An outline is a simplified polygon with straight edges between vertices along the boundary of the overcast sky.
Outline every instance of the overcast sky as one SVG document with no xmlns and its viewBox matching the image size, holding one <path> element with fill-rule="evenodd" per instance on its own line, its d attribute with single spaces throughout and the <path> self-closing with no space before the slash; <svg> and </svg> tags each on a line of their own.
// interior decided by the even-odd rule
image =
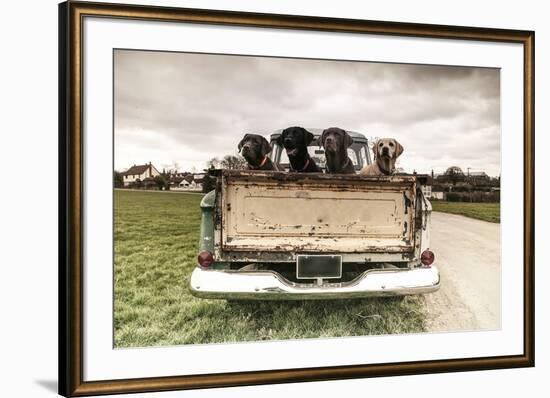
<svg viewBox="0 0 550 398">
<path fill-rule="evenodd" d="M 339 127 L 360 132 L 369 137 L 395 137 L 405 148 L 398 164 L 407 171 L 441 172 L 453 164 L 474 171 L 484 171 L 493 176 L 500 175 L 500 72 L 495 69 L 274 58 L 117 50 L 115 54 L 115 169 L 120 170 L 150 161 L 158 168 L 170 167 L 176 161 L 182 170 L 203 169 L 210 158 L 237 153 L 237 144 L 244 133 L 258 133 L 267 136 L 275 130 L 295 125 L 314 128 Z"/>
</svg>

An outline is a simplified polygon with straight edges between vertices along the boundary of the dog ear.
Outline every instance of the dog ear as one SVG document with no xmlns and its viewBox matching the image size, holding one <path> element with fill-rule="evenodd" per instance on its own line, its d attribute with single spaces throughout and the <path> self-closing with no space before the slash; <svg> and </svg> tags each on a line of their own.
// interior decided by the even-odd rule
<svg viewBox="0 0 550 398">
<path fill-rule="evenodd" d="M 323 130 L 321 137 L 319 139 L 319 145 L 320 147 L 324 147 L 324 142 L 326 138 L 327 129 Z"/>
<path fill-rule="evenodd" d="M 378 155 L 378 140 L 377 140 L 373 142 L 372 149 L 374 157 L 374 160 L 377 159 Z"/>
<path fill-rule="evenodd" d="M 262 156 L 265 156 L 272 151 L 272 148 L 270 144 L 265 137 L 262 136 L 261 139 L 261 152 Z"/>
<path fill-rule="evenodd" d="M 279 146 L 283 147 L 283 142 L 286 134 L 285 130 L 284 132 L 283 130 L 277 139 L 276 142 Z"/>
<path fill-rule="evenodd" d="M 307 146 L 313 141 L 314 137 L 314 135 L 306 129 L 302 128 L 302 129 L 304 133 L 304 141 L 306 146 Z"/>
<path fill-rule="evenodd" d="M 395 157 L 397 158 L 398 157 L 402 154 L 404 149 L 402 145 L 394 139 L 394 140 L 396 147 Z"/>
<path fill-rule="evenodd" d="M 346 148 L 349 147 L 353 144 L 353 138 L 349 135 L 347 131 L 344 131 L 344 144 Z"/>
<path fill-rule="evenodd" d="M 238 151 L 240 152 L 244 144 L 244 143 L 249 136 L 249 134 L 245 134 L 241 141 L 239 142 L 238 147 Z"/>
</svg>

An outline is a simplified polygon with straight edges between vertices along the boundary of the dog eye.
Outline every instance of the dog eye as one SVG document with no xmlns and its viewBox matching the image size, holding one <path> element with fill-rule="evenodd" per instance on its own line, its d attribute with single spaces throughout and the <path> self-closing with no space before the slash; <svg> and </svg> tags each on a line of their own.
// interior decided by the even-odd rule
<svg viewBox="0 0 550 398">
<path fill-rule="evenodd" d="M 383 143 L 380 143 L 379 146 L 382 147 L 383 145 Z"/>
<path fill-rule="evenodd" d="M 389 144 L 392 148 L 394 145 L 391 141 Z"/>
</svg>

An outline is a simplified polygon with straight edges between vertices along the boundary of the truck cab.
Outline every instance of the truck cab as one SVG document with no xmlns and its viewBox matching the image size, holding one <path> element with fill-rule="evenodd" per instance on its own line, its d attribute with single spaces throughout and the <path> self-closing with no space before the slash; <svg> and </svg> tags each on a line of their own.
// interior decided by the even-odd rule
<svg viewBox="0 0 550 398">
<path fill-rule="evenodd" d="M 348 155 L 357 171 L 361 170 L 364 166 L 371 164 L 371 157 L 368 140 L 363 134 L 352 131 L 346 131 L 353 138 L 353 143 L 348 149 Z M 278 144 L 277 140 L 282 133 L 282 129 L 272 133 L 269 140 L 273 149 L 271 153 L 271 160 L 278 165 L 279 169 L 283 171 L 289 171 L 289 161 L 285 149 Z M 319 141 L 322 133 L 324 129 L 310 128 L 306 129 L 313 134 L 315 138 L 308 147 L 308 152 L 311 157 L 320 168 L 324 170 L 326 165 L 324 150 Z"/>
</svg>

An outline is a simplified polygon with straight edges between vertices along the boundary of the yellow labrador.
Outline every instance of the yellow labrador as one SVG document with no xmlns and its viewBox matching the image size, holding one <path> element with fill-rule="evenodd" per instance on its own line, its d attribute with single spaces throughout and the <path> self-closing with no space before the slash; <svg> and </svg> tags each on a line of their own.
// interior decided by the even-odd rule
<svg viewBox="0 0 550 398">
<path fill-rule="evenodd" d="M 374 162 L 370 165 L 365 166 L 360 172 L 361 175 L 373 176 L 382 175 L 390 175 L 394 173 L 395 169 L 395 164 L 397 157 L 401 155 L 403 151 L 403 146 L 394 139 L 392 138 L 384 138 L 378 140 L 373 144 Z"/>
</svg>

